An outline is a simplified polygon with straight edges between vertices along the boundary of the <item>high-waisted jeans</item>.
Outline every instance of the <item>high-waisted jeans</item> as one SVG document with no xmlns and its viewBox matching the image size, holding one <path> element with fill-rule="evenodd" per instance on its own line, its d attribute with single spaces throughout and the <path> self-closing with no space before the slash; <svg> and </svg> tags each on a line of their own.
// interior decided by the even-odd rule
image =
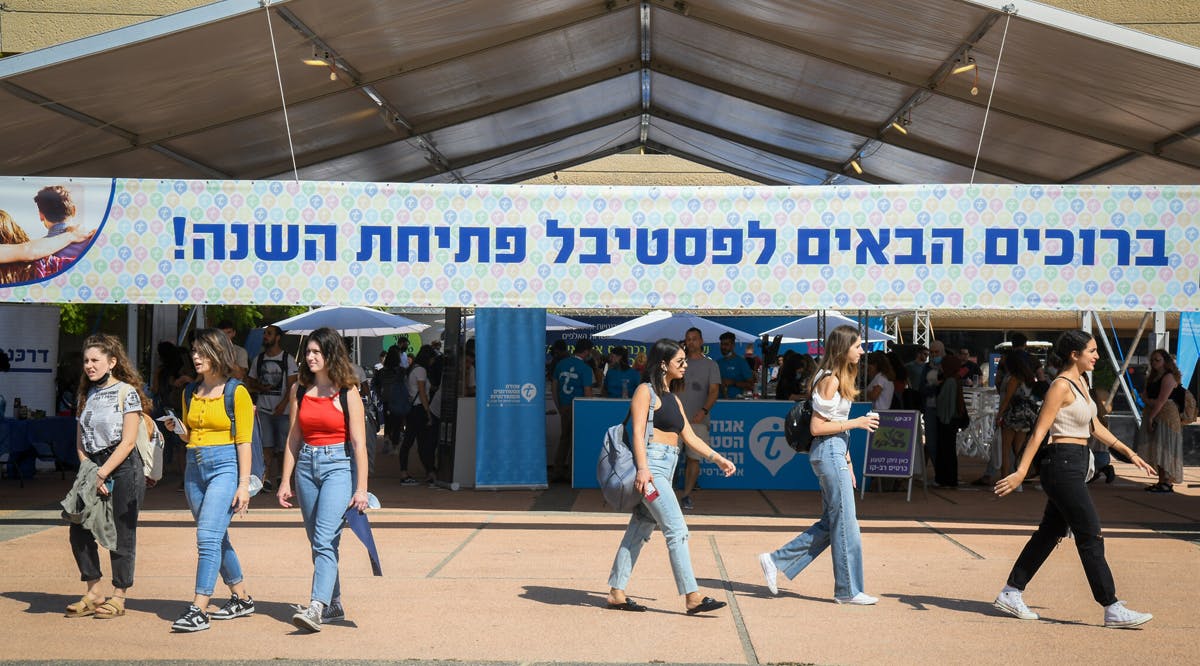
<svg viewBox="0 0 1200 666">
<path fill-rule="evenodd" d="M 665 537 L 670 561 L 678 592 L 684 594 L 697 591 L 699 587 L 694 577 L 688 544 L 689 533 L 671 483 L 679 454 L 678 447 L 661 444 L 649 443 L 647 447 L 648 466 L 653 478 L 653 483 L 660 495 L 651 503 L 644 498 L 634 510 L 615 557 L 610 574 L 609 585 L 615 589 L 624 590 L 643 546 L 649 539 L 656 526 L 661 529 Z"/>
<path fill-rule="evenodd" d="M 213 592 L 218 571 L 226 584 L 232 587 L 244 579 L 238 558 L 229 540 L 228 529 L 233 513 L 232 505 L 238 485 L 238 468 L 236 444 L 188 447 L 186 451 L 185 494 L 189 507 L 197 523 L 197 539 L 198 561 L 194 593 L 211 597 Z"/>
<path fill-rule="evenodd" d="M 794 578 L 828 547 L 832 547 L 835 598 L 851 598 L 864 590 L 861 536 L 856 514 L 852 473 L 846 460 L 847 440 L 844 434 L 815 437 L 809 454 L 810 463 L 821 487 L 823 511 L 817 523 L 771 554 L 776 566 L 790 579 Z"/>
<path fill-rule="evenodd" d="M 109 552 L 112 569 L 112 584 L 115 589 L 127 589 L 133 586 L 136 554 L 136 530 L 139 513 L 145 495 L 145 480 L 142 460 L 135 447 L 110 476 L 114 486 L 107 501 L 111 502 L 117 537 L 117 549 Z M 79 524 L 71 523 L 69 530 L 69 539 L 82 581 L 88 582 L 100 579 L 102 575 L 96 540 L 92 532 Z M 89 454 L 89 458 L 98 465 L 103 465 L 112 453 L 112 449 L 96 454 Z"/>
<path fill-rule="evenodd" d="M 1023 590 L 1070 528 L 1073 533 L 1076 547 L 1094 598 L 1100 605 L 1107 606 L 1117 601 L 1113 577 L 1104 555 L 1104 545 L 1099 518 L 1086 487 L 1090 451 L 1087 446 L 1068 444 L 1051 444 L 1044 447 L 1040 469 L 1041 483 L 1048 499 L 1041 522 L 1025 546 L 1008 576 L 1008 585 Z"/>
<path fill-rule="evenodd" d="M 351 461 L 342 444 L 315 446 L 304 444 L 300 449 L 296 465 L 296 491 L 307 535 L 311 545 L 314 572 L 310 599 L 329 605 L 331 599 L 340 597 L 340 580 L 338 572 L 339 548 L 344 516 L 353 494 L 353 476 L 351 470 Z"/>
</svg>

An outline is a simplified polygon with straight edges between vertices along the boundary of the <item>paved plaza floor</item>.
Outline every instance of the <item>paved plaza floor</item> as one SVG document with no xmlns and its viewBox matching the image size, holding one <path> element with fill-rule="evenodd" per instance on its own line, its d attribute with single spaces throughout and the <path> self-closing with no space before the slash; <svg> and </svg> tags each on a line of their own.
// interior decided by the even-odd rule
<svg viewBox="0 0 1200 666">
<path fill-rule="evenodd" d="M 200 634 L 171 634 L 169 624 L 190 602 L 196 560 L 194 527 L 174 478 L 149 492 L 138 534 L 137 574 L 125 617 L 108 620 L 64 618 L 61 611 L 83 591 L 55 505 L 70 483 L 56 475 L 40 476 L 21 488 L 11 479 L 0 480 L 0 660 L 66 662 L 187 660 L 249 663 L 288 660 L 502 663 L 939 664 L 1200 663 L 1200 468 L 1187 468 L 1186 480 L 1170 496 L 1146 493 L 1132 467 L 1119 465 L 1117 483 L 1091 486 L 1105 527 L 1106 549 L 1121 599 L 1156 618 L 1139 630 L 1103 629 L 1101 608 L 1093 601 L 1072 542 L 1064 540 L 1025 593 L 1041 621 L 1020 621 L 994 610 L 991 603 L 1042 511 L 1044 496 L 1033 483 L 1021 494 L 999 499 L 979 488 L 915 490 L 911 503 L 900 492 L 870 493 L 857 505 L 864 537 L 866 590 L 881 599 L 874 608 L 836 605 L 828 553 L 772 596 L 765 587 L 755 554 L 776 548 L 812 523 L 820 508 L 817 492 L 700 491 L 688 519 L 692 560 L 703 593 L 729 603 L 728 608 L 703 616 L 688 616 L 674 585 L 661 535 L 656 534 L 644 550 L 627 592 L 651 611 L 642 614 L 605 609 L 608 570 L 628 517 L 606 511 L 598 493 L 554 486 L 544 491 L 463 491 L 401 486 L 386 462 L 371 485 L 385 507 L 370 513 L 385 575 L 373 578 L 364 548 L 347 533 L 343 539 L 341 572 L 348 619 L 317 634 L 299 634 L 290 623 L 291 604 L 307 603 L 311 572 L 310 553 L 298 511 L 277 508 L 272 497 L 256 497 L 247 516 L 234 519 L 230 534 L 258 607 L 255 616 L 220 622 Z M 217 601 L 227 593 L 218 582 Z M 966 467 L 964 480 L 979 471 Z"/>
</svg>

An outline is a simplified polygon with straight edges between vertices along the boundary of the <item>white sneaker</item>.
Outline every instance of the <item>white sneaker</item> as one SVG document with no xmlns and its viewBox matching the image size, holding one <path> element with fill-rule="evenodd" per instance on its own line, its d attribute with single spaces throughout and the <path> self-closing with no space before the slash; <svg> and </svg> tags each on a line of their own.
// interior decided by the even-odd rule
<svg viewBox="0 0 1200 666">
<path fill-rule="evenodd" d="M 850 598 L 835 597 L 835 601 L 839 604 L 860 605 L 875 605 L 879 599 L 861 592 Z"/>
<path fill-rule="evenodd" d="M 1029 609 L 1023 600 L 1022 592 L 1014 589 L 1012 590 L 1005 590 L 1000 593 L 994 602 L 994 607 L 1022 620 L 1035 620 L 1040 619 L 1038 615 Z"/>
<path fill-rule="evenodd" d="M 1131 628 L 1139 626 L 1151 620 L 1154 616 L 1149 613 L 1140 613 L 1124 607 L 1124 601 L 1118 601 L 1105 607 L 1104 622 L 1104 627 L 1115 628 Z"/>
<path fill-rule="evenodd" d="M 778 595 L 777 578 L 778 570 L 770 553 L 760 553 L 758 558 L 764 577 L 766 585 L 772 595 Z"/>
</svg>

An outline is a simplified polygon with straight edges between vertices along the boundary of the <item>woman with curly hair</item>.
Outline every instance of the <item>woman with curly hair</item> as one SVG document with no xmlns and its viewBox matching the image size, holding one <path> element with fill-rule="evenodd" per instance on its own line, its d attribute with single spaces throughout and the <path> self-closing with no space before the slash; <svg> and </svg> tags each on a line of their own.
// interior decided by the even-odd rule
<svg viewBox="0 0 1200 666">
<path fill-rule="evenodd" d="M 344 618 L 338 570 L 339 546 L 344 514 L 348 507 L 360 511 L 366 510 L 368 501 L 367 484 L 368 467 L 364 407 L 355 375 L 341 335 L 329 328 L 313 331 L 307 342 L 297 384 L 292 388 L 291 426 L 284 455 L 282 481 L 276 496 L 281 506 L 290 509 L 293 496 L 291 481 L 295 470 L 296 491 L 312 553 L 314 571 L 309 605 L 292 616 L 293 624 L 304 631 L 317 632 L 323 623 Z"/>
<path fill-rule="evenodd" d="M 1162 493 L 1173 493 L 1172 483 L 1181 482 L 1183 470 L 1181 414 L 1183 410 L 1186 388 L 1181 385 L 1181 373 L 1170 353 L 1159 348 L 1150 354 L 1150 370 L 1146 382 L 1146 394 L 1147 402 L 1141 425 L 1135 437 L 1136 449 L 1145 452 L 1147 461 L 1155 467 L 1158 475 L 1158 482 L 1145 488 L 1148 492 Z"/>
<path fill-rule="evenodd" d="M 79 409 L 77 432 L 77 450 L 83 474 L 95 466 L 95 486 L 86 492 L 95 492 L 111 504 L 117 547 L 110 550 L 113 595 L 106 599 L 99 591 L 101 574 L 96 535 L 81 524 L 71 523 L 69 533 L 72 550 L 82 580 L 88 587 L 81 600 L 67 607 L 66 617 L 93 616 L 106 619 L 125 615 L 126 592 L 133 585 L 136 550 L 136 531 L 139 512 L 144 498 L 146 484 L 142 460 L 136 445 L 139 421 L 151 403 L 140 390 L 142 380 L 118 339 L 109 335 L 93 335 L 84 342 L 83 377 L 76 396 Z"/>
</svg>

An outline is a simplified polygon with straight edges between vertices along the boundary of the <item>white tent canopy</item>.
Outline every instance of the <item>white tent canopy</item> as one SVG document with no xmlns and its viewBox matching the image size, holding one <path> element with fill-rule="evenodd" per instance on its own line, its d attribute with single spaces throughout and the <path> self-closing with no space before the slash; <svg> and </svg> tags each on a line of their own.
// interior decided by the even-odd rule
<svg viewBox="0 0 1200 666">
<path fill-rule="evenodd" d="M 987 105 L 991 104 L 975 182 L 1175 184 L 1200 183 L 1200 50 L 1025 0 L 892 0 L 728 1 L 468 0 L 454 3 L 386 0 L 226 0 L 107 33 L 0 60 L 0 175 L 234 179 L 292 178 L 292 165 L 272 46 L 276 47 L 300 179 L 323 180 L 492 183 L 514 182 L 633 148 L 669 153 L 769 184 L 966 182 L 970 179 Z M 978 71 L 950 74 L 958 62 L 972 59 Z"/>
</svg>

